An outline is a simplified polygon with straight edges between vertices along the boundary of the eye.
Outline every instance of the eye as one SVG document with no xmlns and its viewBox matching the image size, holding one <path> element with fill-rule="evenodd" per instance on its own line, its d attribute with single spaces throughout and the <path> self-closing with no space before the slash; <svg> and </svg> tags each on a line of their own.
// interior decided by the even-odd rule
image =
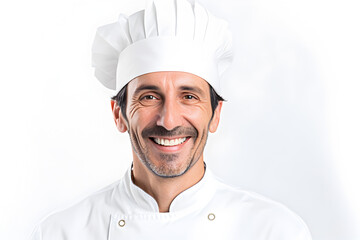
<svg viewBox="0 0 360 240">
<path fill-rule="evenodd" d="M 146 95 L 142 97 L 142 100 L 156 100 L 157 98 L 155 96 L 151 95 Z"/>
<path fill-rule="evenodd" d="M 184 99 L 189 100 L 196 100 L 197 98 L 195 96 L 187 94 L 188 95 L 184 95 Z"/>
<path fill-rule="evenodd" d="M 158 95 L 154 94 L 150 93 L 152 94 L 147 93 L 147 94 L 142 95 L 139 100 L 140 103 L 144 105 L 153 105 L 159 103 L 160 97 Z"/>
</svg>

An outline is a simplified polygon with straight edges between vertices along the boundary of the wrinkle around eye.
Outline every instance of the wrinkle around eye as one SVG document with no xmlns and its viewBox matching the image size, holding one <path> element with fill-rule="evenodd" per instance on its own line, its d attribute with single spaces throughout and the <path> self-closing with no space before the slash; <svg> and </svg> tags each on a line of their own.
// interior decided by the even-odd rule
<svg viewBox="0 0 360 240">
<path fill-rule="evenodd" d="M 134 102 L 130 104 L 129 107 L 129 113 L 130 117 L 133 117 L 136 111 L 140 108 L 141 108 L 141 105 L 136 102 Z"/>
<path fill-rule="evenodd" d="M 133 116 L 136 112 L 137 111 L 143 108 L 151 107 L 155 107 L 159 105 L 161 101 L 160 100 L 159 98 L 150 94 L 148 94 L 141 97 L 133 99 L 132 100 L 129 106 L 129 112 L 130 116 Z M 144 97 L 147 97 L 150 96 L 154 97 L 154 99 L 144 99 Z"/>
</svg>

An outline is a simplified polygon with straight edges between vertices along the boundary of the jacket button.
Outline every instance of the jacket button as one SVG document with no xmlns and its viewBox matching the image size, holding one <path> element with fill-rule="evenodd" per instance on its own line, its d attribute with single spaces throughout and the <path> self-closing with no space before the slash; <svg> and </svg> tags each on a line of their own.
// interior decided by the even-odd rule
<svg viewBox="0 0 360 240">
<path fill-rule="evenodd" d="M 125 225 L 125 220 L 119 220 L 118 224 L 120 227 L 124 227 Z"/>
<path fill-rule="evenodd" d="M 213 221 L 215 218 L 215 214 L 211 213 L 208 215 L 208 220 Z"/>
</svg>

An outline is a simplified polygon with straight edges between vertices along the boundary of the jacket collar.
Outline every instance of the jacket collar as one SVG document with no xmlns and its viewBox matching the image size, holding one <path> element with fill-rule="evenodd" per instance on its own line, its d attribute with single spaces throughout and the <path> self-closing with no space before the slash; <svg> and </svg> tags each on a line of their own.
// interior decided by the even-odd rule
<svg viewBox="0 0 360 240">
<path fill-rule="evenodd" d="M 215 190 L 214 183 L 215 183 L 214 178 L 210 170 L 205 168 L 205 173 L 202 179 L 196 184 L 177 195 L 173 201 L 170 206 L 169 213 L 183 213 L 200 209 L 208 203 L 212 198 L 214 194 Z M 128 213 L 142 213 L 146 212 L 151 213 L 159 213 L 159 209 L 157 203 L 154 198 L 133 183 L 131 176 L 131 168 L 129 168 L 126 173 L 119 185 L 121 204 L 124 210 Z M 126 208 L 122 203 L 124 200 L 128 204 Z"/>
</svg>

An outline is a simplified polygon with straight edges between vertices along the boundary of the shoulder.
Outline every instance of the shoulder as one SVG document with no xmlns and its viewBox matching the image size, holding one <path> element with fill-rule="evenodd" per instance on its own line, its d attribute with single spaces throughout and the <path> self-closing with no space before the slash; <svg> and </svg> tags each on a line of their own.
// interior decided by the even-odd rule
<svg viewBox="0 0 360 240">
<path fill-rule="evenodd" d="M 214 181 L 217 186 L 217 190 L 215 196 L 215 201 L 221 203 L 223 207 L 230 210 L 232 215 L 235 215 L 236 220 L 247 223 L 249 228 L 254 228 L 254 231 L 258 231 L 258 229 L 267 229 L 275 237 L 270 239 L 286 239 L 286 236 L 292 239 L 310 240 L 311 238 L 310 233 L 307 226 L 301 218 L 295 213 L 283 204 L 261 195 L 257 193 L 230 186 L 215 177 L 214 176 Z"/>
<path fill-rule="evenodd" d="M 46 217 L 44 221 L 55 221 L 64 218 L 68 218 L 75 215 L 79 218 L 80 216 L 90 214 L 90 212 L 95 215 L 98 210 L 111 207 L 113 203 L 114 199 L 113 198 L 114 194 L 117 190 L 117 185 L 118 187 L 120 180 L 113 183 L 86 197 L 80 201 L 60 211 L 55 212 Z"/>
<path fill-rule="evenodd" d="M 35 230 L 31 239 L 33 240 L 46 239 L 65 239 L 63 234 L 70 234 L 73 228 L 75 233 L 75 229 L 83 229 L 92 225 L 96 225 L 100 222 L 106 222 L 109 215 L 108 214 L 114 206 L 114 196 L 116 193 L 120 181 L 116 181 L 108 186 L 88 196 L 82 200 L 62 210 L 54 212 L 45 217 L 38 225 Z M 49 238 L 45 236 L 51 236 Z"/>
</svg>

